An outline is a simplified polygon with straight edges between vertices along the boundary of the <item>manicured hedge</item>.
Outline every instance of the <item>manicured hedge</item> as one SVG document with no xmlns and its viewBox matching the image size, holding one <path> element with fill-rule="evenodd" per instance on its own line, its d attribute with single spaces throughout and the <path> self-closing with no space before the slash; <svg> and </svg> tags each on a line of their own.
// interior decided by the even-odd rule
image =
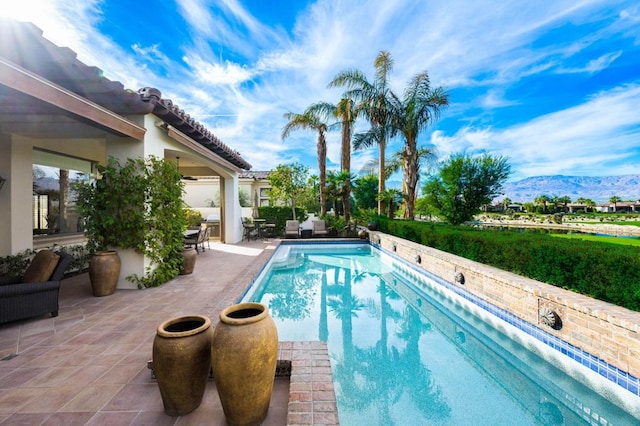
<svg viewBox="0 0 640 426">
<path fill-rule="evenodd" d="M 485 230 L 462 226 L 458 227 L 425 222 L 379 219 L 380 230 L 387 233 L 472 260 L 570 290 L 640 312 L 640 248 L 636 247 L 572 239 L 564 239 L 554 238 L 544 233 Z"/>
<path fill-rule="evenodd" d="M 259 217 L 265 219 L 274 218 L 276 223 L 276 235 L 283 235 L 286 221 L 292 219 L 292 211 L 291 207 L 277 206 L 264 206 L 258 208 Z M 305 221 L 308 217 L 307 210 L 301 207 L 296 207 L 296 214 L 297 220 L 301 223 Z"/>
</svg>

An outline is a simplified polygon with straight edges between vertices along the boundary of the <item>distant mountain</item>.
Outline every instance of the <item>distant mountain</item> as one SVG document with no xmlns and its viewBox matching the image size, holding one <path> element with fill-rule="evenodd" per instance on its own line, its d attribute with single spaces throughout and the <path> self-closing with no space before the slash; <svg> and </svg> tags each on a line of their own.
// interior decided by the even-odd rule
<svg viewBox="0 0 640 426">
<path fill-rule="evenodd" d="M 640 174 L 629 175 L 596 177 L 580 176 L 566 176 L 560 175 L 531 177 L 515 182 L 506 183 L 503 188 L 505 194 L 498 199 L 502 200 L 505 196 L 515 202 L 530 202 L 540 195 L 557 196 L 569 196 L 573 202 L 579 198 L 588 198 L 598 203 L 606 203 L 611 196 L 617 196 L 624 200 L 640 200 Z"/>
</svg>

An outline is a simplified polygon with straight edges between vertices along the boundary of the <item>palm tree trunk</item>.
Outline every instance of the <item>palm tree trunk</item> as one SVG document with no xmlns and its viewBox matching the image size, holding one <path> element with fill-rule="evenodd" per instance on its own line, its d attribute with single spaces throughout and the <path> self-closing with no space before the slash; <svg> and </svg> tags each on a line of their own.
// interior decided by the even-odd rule
<svg viewBox="0 0 640 426">
<path fill-rule="evenodd" d="M 326 214 L 326 191 L 325 193 L 326 185 L 326 162 L 327 150 L 325 137 L 323 132 L 319 130 L 318 135 L 317 149 L 319 172 L 320 198 L 320 215 L 322 216 Z"/>
<path fill-rule="evenodd" d="M 406 141 L 405 149 L 404 174 L 406 205 L 404 216 L 407 219 L 414 220 L 415 216 L 415 209 L 416 189 L 418 178 L 418 159 L 416 145 L 416 140 Z"/>
<path fill-rule="evenodd" d="M 350 116 L 342 122 L 341 159 L 341 170 L 350 174 L 351 146 L 351 127 Z M 345 220 L 348 226 L 350 219 L 350 211 L 351 213 L 350 202 L 351 184 L 350 179 L 345 182 L 343 201 L 343 211 Z M 350 100 L 348 107 L 350 112 Z"/>
<path fill-rule="evenodd" d="M 378 193 L 380 194 L 384 193 L 385 189 L 385 158 L 386 140 L 386 136 L 383 132 L 380 138 L 379 145 L 379 172 L 378 170 L 379 180 Z M 385 207 L 383 199 L 378 199 L 378 214 L 384 214 L 384 209 Z"/>
</svg>

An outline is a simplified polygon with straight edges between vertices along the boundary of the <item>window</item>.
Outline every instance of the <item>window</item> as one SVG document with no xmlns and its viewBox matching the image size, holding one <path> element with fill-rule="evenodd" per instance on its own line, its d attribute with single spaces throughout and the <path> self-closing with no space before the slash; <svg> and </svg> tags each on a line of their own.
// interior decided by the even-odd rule
<svg viewBox="0 0 640 426">
<path fill-rule="evenodd" d="M 82 223 L 75 211 L 75 198 L 72 183 L 80 180 L 91 179 L 94 175 L 94 163 L 90 161 L 47 151 L 34 149 L 32 170 L 33 178 L 33 201 L 32 205 L 33 235 L 67 234 L 82 232 Z"/>
</svg>

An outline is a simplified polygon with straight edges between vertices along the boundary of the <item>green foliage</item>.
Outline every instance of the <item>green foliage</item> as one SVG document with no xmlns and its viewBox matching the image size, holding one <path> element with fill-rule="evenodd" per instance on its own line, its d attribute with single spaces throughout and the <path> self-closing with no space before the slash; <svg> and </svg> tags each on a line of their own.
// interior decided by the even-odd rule
<svg viewBox="0 0 640 426">
<path fill-rule="evenodd" d="M 586 295 L 640 312 L 640 248 L 589 241 L 554 238 L 545 233 L 498 231 L 423 222 L 395 220 L 380 218 L 379 223 L 381 231 L 475 261 L 497 267 L 524 276 Z"/>
<path fill-rule="evenodd" d="M 239 192 L 239 203 L 241 207 L 252 207 L 252 202 L 250 194 L 244 189 L 240 187 Z M 216 207 L 215 205 L 211 207 Z M 219 193 L 218 196 L 219 198 Z"/>
<path fill-rule="evenodd" d="M 354 189 L 353 187 L 353 192 L 356 202 L 356 207 L 360 209 L 372 209 L 377 208 L 378 177 L 374 175 L 365 175 L 356 179 Z"/>
<path fill-rule="evenodd" d="M 427 199 L 428 204 L 433 207 L 438 215 L 450 224 L 459 224 L 471 220 L 483 205 L 488 204 L 500 193 L 502 186 L 510 174 L 510 166 L 504 157 L 485 154 L 479 157 L 472 157 L 466 154 L 454 154 L 442 164 L 439 174 L 430 178 L 423 187 L 423 192 Z"/>
<path fill-rule="evenodd" d="M 289 207 L 277 206 L 264 206 L 258 208 L 259 217 L 264 219 L 271 218 L 275 218 L 276 228 L 276 235 L 280 235 L 284 233 L 284 230 L 287 220 L 291 220 L 291 210 Z M 308 219 L 308 215 L 304 207 L 296 207 L 296 219 L 301 223 Z"/>
<path fill-rule="evenodd" d="M 33 250 L 27 249 L 14 255 L 5 256 L 0 258 L 0 275 L 5 276 L 22 276 L 36 252 Z"/>
<path fill-rule="evenodd" d="M 184 209 L 186 225 L 189 227 L 193 227 L 200 226 L 202 222 L 202 216 L 200 212 L 196 210 L 187 208 L 188 209 Z"/>
<path fill-rule="evenodd" d="M 304 191 L 306 185 L 308 168 L 300 163 L 287 164 L 289 165 L 279 164 L 269 175 L 268 180 L 271 187 L 268 191 L 271 205 L 274 205 L 281 201 L 290 206 L 293 214 L 291 217 L 296 217 L 295 207 L 298 199 Z"/>
<path fill-rule="evenodd" d="M 319 181 L 318 176 L 313 175 L 308 178 L 307 183 L 303 191 L 298 200 L 298 205 L 304 207 L 307 212 L 313 212 L 317 213 L 321 211 L 320 198 L 320 192 Z"/>
<path fill-rule="evenodd" d="M 183 185 L 179 171 L 174 163 L 151 156 L 146 159 L 128 159 L 123 166 L 115 158 L 109 158 L 107 165 L 98 167 L 102 177 L 95 182 L 81 182 L 76 184 L 78 213 L 85 219 L 85 232 L 90 250 L 102 250 L 108 247 L 132 248 L 148 257 L 152 262 L 146 269 L 144 277 L 139 277 L 135 274 L 126 278 L 142 287 L 157 286 L 177 276 L 182 261 L 183 231 L 187 226 L 182 201 Z"/>
<path fill-rule="evenodd" d="M 0 275 L 17 276 L 23 275 L 31 261 L 37 252 L 31 249 L 27 249 L 14 255 L 5 256 L 0 258 Z M 75 244 L 77 245 L 59 246 L 50 247 L 53 250 L 62 250 L 72 255 L 73 260 L 67 269 L 67 272 L 85 271 L 88 267 L 91 253 L 85 244 Z"/>
</svg>

